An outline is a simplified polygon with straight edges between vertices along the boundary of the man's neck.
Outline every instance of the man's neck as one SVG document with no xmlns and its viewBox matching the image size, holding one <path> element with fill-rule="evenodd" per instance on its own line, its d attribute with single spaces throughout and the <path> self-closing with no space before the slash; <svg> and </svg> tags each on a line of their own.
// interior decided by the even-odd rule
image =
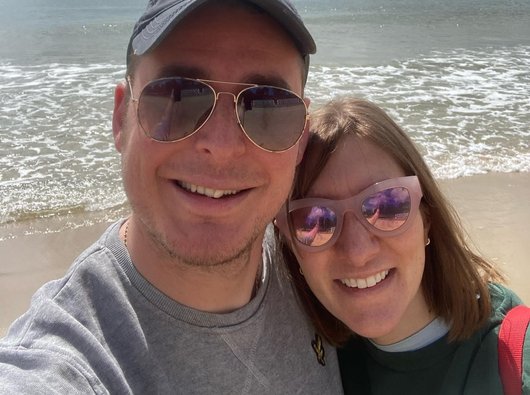
<svg viewBox="0 0 530 395">
<path fill-rule="evenodd" d="M 127 232 L 127 248 L 134 266 L 146 279 L 158 289 L 169 297 L 183 305 L 202 311 L 217 313 L 227 313 L 239 309 L 248 303 L 255 294 L 260 283 L 262 271 L 262 254 L 261 245 L 255 246 L 251 251 L 236 259 L 218 266 L 208 267 L 194 266 L 177 261 L 160 252 L 154 256 L 146 251 L 153 251 L 153 248 L 145 248 L 138 239 L 134 239 L 125 224 L 121 231 L 123 241 Z"/>
</svg>

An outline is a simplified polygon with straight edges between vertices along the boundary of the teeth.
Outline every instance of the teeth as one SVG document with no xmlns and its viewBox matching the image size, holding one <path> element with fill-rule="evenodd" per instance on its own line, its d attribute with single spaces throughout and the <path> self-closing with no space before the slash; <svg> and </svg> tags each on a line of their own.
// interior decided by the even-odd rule
<svg viewBox="0 0 530 395">
<path fill-rule="evenodd" d="M 385 270 L 367 278 L 361 279 L 344 279 L 340 280 L 342 284 L 346 285 L 348 287 L 353 288 L 357 288 L 361 289 L 373 287 L 380 282 L 385 279 L 389 272 L 388 270 Z"/>
<path fill-rule="evenodd" d="M 361 289 L 367 288 L 368 285 L 366 279 L 357 279 L 357 286 L 360 290 Z"/>
<path fill-rule="evenodd" d="M 217 190 L 201 186 L 183 182 L 179 182 L 179 185 L 183 188 L 191 192 L 206 196 L 217 199 L 227 195 L 233 195 L 238 193 L 240 191 L 234 190 Z"/>
<path fill-rule="evenodd" d="M 366 281 L 367 287 L 371 287 L 377 284 L 376 279 L 376 277 L 374 276 L 372 276 L 366 279 Z"/>
</svg>

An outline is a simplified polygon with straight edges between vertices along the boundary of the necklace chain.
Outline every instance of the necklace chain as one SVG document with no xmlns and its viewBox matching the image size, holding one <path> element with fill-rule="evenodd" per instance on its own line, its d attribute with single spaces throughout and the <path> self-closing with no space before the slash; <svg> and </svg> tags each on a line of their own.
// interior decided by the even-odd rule
<svg viewBox="0 0 530 395">
<path fill-rule="evenodd" d="M 129 221 L 128 219 L 125 225 L 124 236 L 124 244 L 126 248 L 128 248 L 127 241 L 128 232 L 129 228 Z"/>
</svg>

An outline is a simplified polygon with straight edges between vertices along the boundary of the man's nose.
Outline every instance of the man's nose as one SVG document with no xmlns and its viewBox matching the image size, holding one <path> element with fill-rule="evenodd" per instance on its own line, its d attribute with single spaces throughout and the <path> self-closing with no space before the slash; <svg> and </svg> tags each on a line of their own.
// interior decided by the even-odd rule
<svg viewBox="0 0 530 395">
<path fill-rule="evenodd" d="M 199 150 L 210 153 L 220 160 L 227 160 L 240 156 L 245 153 L 247 145 L 247 138 L 243 132 L 236 113 L 236 104 L 235 106 L 236 95 L 229 92 L 218 92 L 213 110 L 206 122 L 197 133 L 196 143 Z"/>
</svg>

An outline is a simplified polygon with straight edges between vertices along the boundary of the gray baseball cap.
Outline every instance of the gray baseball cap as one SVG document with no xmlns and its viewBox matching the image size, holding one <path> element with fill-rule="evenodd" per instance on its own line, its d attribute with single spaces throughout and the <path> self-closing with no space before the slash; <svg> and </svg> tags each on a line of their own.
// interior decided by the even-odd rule
<svg viewBox="0 0 530 395">
<path fill-rule="evenodd" d="M 175 26 L 194 10 L 211 0 L 149 0 L 146 9 L 135 25 L 129 43 L 127 54 L 127 64 L 131 55 L 142 55 L 154 48 L 170 33 Z M 305 26 L 299 14 L 289 0 L 239 0 L 248 3 L 253 4 L 267 13 L 282 26 L 289 33 L 304 59 L 306 64 L 306 76 L 309 66 L 309 54 L 316 53 L 316 45 L 311 35 Z"/>
</svg>

